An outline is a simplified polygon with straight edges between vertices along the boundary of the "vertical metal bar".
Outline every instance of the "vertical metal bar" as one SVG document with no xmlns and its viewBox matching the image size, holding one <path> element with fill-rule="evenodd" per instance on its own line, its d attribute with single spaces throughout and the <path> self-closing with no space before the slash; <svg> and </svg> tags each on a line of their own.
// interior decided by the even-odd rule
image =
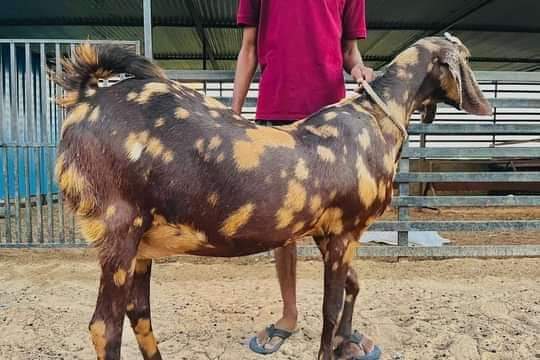
<svg viewBox="0 0 540 360">
<path fill-rule="evenodd" d="M 8 150 L 7 145 L 2 145 L 3 155 L 3 169 L 4 175 L 3 179 L 4 191 L 4 206 L 5 228 L 5 235 L 7 243 L 11 243 L 11 221 L 10 200 L 9 189 L 8 154 Z"/>
<path fill-rule="evenodd" d="M 25 110 L 26 116 L 25 143 L 27 144 L 34 140 L 33 127 L 33 105 L 32 82 L 32 68 L 30 47 L 30 43 L 25 43 Z M 32 210 L 32 201 L 30 185 L 30 162 L 29 158 L 30 148 L 26 145 L 23 149 L 24 153 L 24 168 L 25 190 L 25 214 L 26 242 L 30 243 L 33 241 Z"/>
<path fill-rule="evenodd" d="M 24 170 L 25 192 L 25 215 L 26 243 L 33 243 L 33 237 L 32 230 L 33 232 L 32 220 L 32 216 L 31 212 L 32 208 L 30 182 L 29 158 L 29 154 L 30 150 L 29 146 L 23 146 L 24 164 Z"/>
<path fill-rule="evenodd" d="M 40 142 L 45 143 L 47 138 L 46 133 L 48 113 L 47 108 L 47 102 L 48 98 L 47 93 L 46 65 L 45 44 L 41 42 L 40 47 L 40 97 L 41 113 L 41 117 L 38 128 L 40 135 Z"/>
<path fill-rule="evenodd" d="M 497 109 L 495 106 L 493 109 L 493 122 L 494 126 L 496 125 L 497 117 Z M 494 96 L 494 98 L 497 98 L 498 94 L 498 81 L 495 81 Z M 492 136 L 492 146 L 495 147 L 496 140 L 496 136 L 495 132 Z"/>
<path fill-rule="evenodd" d="M 58 201 L 59 215 L 60 225 L 59 223 L 60 231 L 60 241 L 61 243 L 65 242 L 65 218 L 62 192 L 58 191 Z M 62 73 L 61 61 L 60 44 L 56 42 L 55 48 L 55 52 L 56 76 L 58 76 Z M 62 108 L 56 104 L 57 114 L 57 125 L 56 129 L 57 133 L 56 137 L 58 142 L 59 138 L 60 131 L 62 124 L 62 119 L 63 115 Z M 62 89 L 57 84 L 56 89 L 56 95 L 57 97 L 61 96 Z"/>
<path fill-rule="evenodd" d="M 46 179 L 45 189 L 47 192 L 46 196 L 47 198 L 47 215 L 49 241 L 53 240 L 54 236 L 53 229 L 53 212 L 52 189 L 51 177 L 50 154 L 50 147 L 49 145 L 52 141 L 52 131 L 50 122 L 49 91 L 49 85 L 47 77 L 46 56 L 44 46 L 44 44 L 40 44 L 44 47 L 40 49 L 41 65 L 41 82 L 42 92 L 41 96 L 43 121 L 47 129 L 45 136 L 45 140 L 43 143 L 44 167 Z"/>
<path fill-rule="evenodd" d="M 18 72 L 16 60 L 16 52 L 15 43 L 11 42 L 10 45 L 10 102 L 11 124 L 11 132 L 10 141 L 18 141 L 18 108 L 17 85 L 17 72 Z"/>
<path fill-rule="evenodd" d="M 72 212 L 70 218 L 71 235 L 72 241 L 75 242 L 75 216 Z M 70 47 L 70 56 L 72 60 L 74 57 L 75 52 L 75 48 L 74 44 L 71 44 Z"/>
<path fill-rule="evenodd" d="M 206 37 L 203 36 L 203 56 L 203 70 L 207 70 L 207 44 Z"/>
<path fill-rule="evenodd" d="M 407 206 L 401 207 L 401 205 L 398 209 L 398 221 L 409 221 L 409 209 Z M 408 231 L 398 231 L 398 246 L 408 246 Z M 399 183 L 399 196 L 409 196 L 410 183 Z M 399 173 L 409 173 L 409 159 L 401 159 L 399 163 Z M 403 152 L 405 152 L 409 145 L 408 139 L 403 146 Z"/>
<path fill-rule="evenodd" d="M 4 114 L 6 114 L 4 107 L 4 73 L 5 75 L 3 60 L 3 45 L 4 44 L 0 43 L 0 142 L 2 142 L 6 140 L 4 128 L 5 124 L 4 123 Z"/>
<path fill-rule="evenodd" d="M 54 207 L 52 193 L 53 189 L 52 174 L 52 148 L 50 144 L 47 144 L 46 149 L 45 165 L 47 182 L 47 203 L 48 217 L 47 221 L 48 227 L 49 242 L 54 242 Z"/>
<path fill-rule="evenodd" d="M 15 144 L 14 147 L 14 175 L 15 209 L 15 217 L 17 233 L 16 234 L 16 239 L 17 243 L 21 243 L 21 238 L 22 240 L 21 234 L 22 230 L 21 215 L 21 210 L 20 206 L 21 202 L 20 193 L 20 177 L 19 162 L 20 158 L 19 153 L 19 144 Z"/>
<path fill-rule="evenodd" d="M 30 48 L 30 44 L 26 42 L 25 47 L 25 105 L 26 121 L 25 138 L 25 142 L 31 142 L 34 140 L 33 131 L 33 108 L 32 79 L 32 68 Z"/>
<path fill-rule="evenodd" d="M 42 196 L 41 175 L 42 173 L 41 168 L 41 164 L 42 144 L 34 148 L 36 175 L 37 212 L 37 236 L 40 243 L 44 243 L 43 229 Z"/>
<path fill-rule="evenodd" d="M 144 28 L 144 55 L 149 58 L 153 60 L 153 55 L 152 32 L 152 0 L 143 0 L 143 6 Z"/>
</svg>

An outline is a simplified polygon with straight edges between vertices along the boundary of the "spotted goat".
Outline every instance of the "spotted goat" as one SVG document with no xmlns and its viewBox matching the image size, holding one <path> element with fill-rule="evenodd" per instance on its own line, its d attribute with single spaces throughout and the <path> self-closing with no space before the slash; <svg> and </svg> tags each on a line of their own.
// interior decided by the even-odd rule
<svg viewBox="0 0 540 360">
<path fill-rule="evenodd" d="M 422 39 L 399 55 L 371 85 L 386 106 L 380 105 L 365 93 L 358 93 L 287 127 L 261 127 L 235 114 L 219 102 L 168 79 L 159 67 L 121 47 L 83 45 L 76 49 L 74 57 L 65 61 L 64 71 L 56 80 L 66 91 L 61 101 L 68 113 L 63 125 L 56 164 L 56 174 L 61 190 L 73 211 L 77 214 L 83 236 L 98 248 L 101 274 L 97 304 L 89 328 L 98 359 L 119 359 L 124 315 L 129 318 L 144 359 L 162 359 L 152 328 L 149 297 L 152 260 L 160 257 L 181 254 L 221 257 L 243 256 L 273 249 L 307 236 L 312 236 L 324 259 L 323 326 L 319 354 L 320 359 L 355 359 L 347 354 L 348 341 L 334 342 L 335 338 L 350 339 L 353 309 L 358 291 L 357 277 L 351 263 L 359 237 L 383 212 L 391 200 L 393 180 L 405 133 L 412 111 L 421 110 L 424 123 L 433 120 L 435 104 L 444 102 L 474 114 L 490 114 L 491 108 L 482 94 L 467 62 L 469 52 L 457 38 L 430 37 Z M 133 77 L 109 87 L 98 87 L 99 80 L 122 72 Z"/>
</svg>

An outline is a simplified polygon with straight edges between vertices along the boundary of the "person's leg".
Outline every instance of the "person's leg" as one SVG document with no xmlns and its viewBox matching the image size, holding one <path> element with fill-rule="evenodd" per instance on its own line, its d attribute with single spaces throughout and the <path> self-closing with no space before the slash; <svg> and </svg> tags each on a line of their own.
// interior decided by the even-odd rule
<svg viewBox="0 0 540 360">
<path fill-rule="evenodd" d="M 296 244 L 293 243 L 288 245 L 274 250 L 274 255 L 276 263 L 276 270 L 283 302 L 282 317 L 273 324 L 274 328 L 278 331 L 276 336 L 269 336 L 270 331 L 266 328 L 260 331 L 257 335 L 257 343 L 263 348 L 267 350 L 277 350 L 278 346 L 283 340 L 283 333 L 279 331 L 284 329 L 285 333 L 291 333 L 296 329 L 298 314 L 296 303 L 296 269 L 297 261 Z M 281 122 L 257 121 L 257 125 L 270 126 L 277 126 L 291 124 L 287 121 Z"/>
<path fill-rule="evenodd" d="M 297 259 L 296 244 L 292 243 L 284 247 L 276 249 L 274 253 L 276 264 L 276 269 L 280 286 L 281 294 L 283 302 L 283 309 L 282 318 L 276 323 L 276 327 L 290 331 L 294 330 L 296 327 L 298 314 L 296 300 L 296 275 Z"/>
<path fill-rule="evenodd" d="M 265 328 L 258 333 L 256 337 L 256 343 L 250 345 L 255 352 L 253 345 L 257 348 L 262 349 L 266 352 L 272 352 L 276 351 L 284 340 L 296 329 L 298 313 L 296 305 L 296 265 L 297 261 L 296 244 L 293 243 L 284 247 L 276 249 L 274 253 L 276 264 L 276 269 L 283 303 L 282 316 L 278 321 L 274 323 L 272 329 Z"/>
</svg>

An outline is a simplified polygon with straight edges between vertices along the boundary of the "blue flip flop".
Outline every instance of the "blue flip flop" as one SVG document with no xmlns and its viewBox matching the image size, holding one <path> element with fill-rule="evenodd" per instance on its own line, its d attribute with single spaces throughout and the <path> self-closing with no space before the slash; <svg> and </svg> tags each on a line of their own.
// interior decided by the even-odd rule
<svg viewBox="0 0 540 360">
<path fill-rule="evenodd" d="M 259 354 L 266 355 L 271 354 L 279 350 L 281 346 L 293 333 L 285 330 L 274 328 L 276 327 L 272 324 L 265 329 L 268 337 L 268 341 L 264 344 L 259 344 L 258 341 L 257 336 L 255 336 L 250 340 L 249 344 L 249 348 L 254 352 Z M 273 337 L 277 337 L 281 339 L 274 347 L 270 348 L 266 348 L 264 347 Z"/>
<path fill-rule="evenodd" d="M 379 347 L 375 344 L 373 348 L 374 349 L 365 355 L 358 357 L 354 358 L 354 360 L 379 360 L 381 355 L 381 351 Z M 361 342 L 363 338 L 363 335 L 355 331 L 353 334 L 351 334 L 347 341 L 351 342 L 360 346 Z"/>
</svg>

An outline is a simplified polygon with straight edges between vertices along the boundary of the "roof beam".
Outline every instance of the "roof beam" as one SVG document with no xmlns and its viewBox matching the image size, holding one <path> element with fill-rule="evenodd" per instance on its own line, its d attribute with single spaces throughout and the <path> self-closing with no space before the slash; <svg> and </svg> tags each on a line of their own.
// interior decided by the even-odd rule
<svg viewBox="0 0 540 360">
<path fill-rule="evenodd" d="M 405 43 L 397 50 L 393 53 L 391 57 L 392 59 L 404 50 L 406 49 L 420 39 L 427 36 L 432 36 L 437 34 L 448 30 L 462 21 L 466 18 L 494 1 L 495 0 L 482 0 L 474 6 L 463 11 L 457 13 L 457 15 L 452 18 L 443 26 L 435 30 L 428 31 L 424 31 L 412 37 L 409 41 Z"/>
<path fill-rule="evenodd" d="M 204 57 L 203 61 L 205 61 L 207 54 L 212 65 L 215 70 L 219 69 L 213 50 L 209 45 L 208 40 L 208 34 L 206 30 L 203 25 L 203 20 L 202 15 L 198 8 L 195 4 L 193 0 L 186 0 L 186 5 L 190 12 L 192 17 L 199 37 L 203 45 L 203 53 Z"/>
<path fill-rule="evenodd" d="M 508 62 L 528 64 L 535 64 L 540 67 L 540 58 L 524 58 L 502 57 L 472 57 L 468 60 L 471 62 L 488 63 L 504 63 Z M 201 54 L 188 54 L 166 53 L 159 53 L 155 54 L 155 60 L 202 60 Z M 391 56 L 371 55 L 367 55 L 362 58 L 366 61 L 370 61 L 379 62 L 377 61 L 386 62 L 390 61 L 394 58 Z M 224 54 L 216 56 L 216 60 L 237 60 L 237 54 Z"/>
<path fill-rule="evenodd" d="M 130 27 L 140 27 L 142 22 L 142 17 L 112 17 L 89 17 L 49 18 L 12 18 L 0 19 L 0 26 L 107 26 Z M 520 26 L 492 24 L 479 25 L 471 24 L 456 24 L 451 28 L 455 31 L 491 32 L 520 33 L 540 33 L 540 26 Z M 368 29 L 376 31 L 397 31 L 402 30 L 436 32 L 448 25 L 433 23 L 415 23 L 393 22 L 368 22 Z M 169 17 L 153 16 L 152 27 L 195 27 L 195 22 L 176 17 Z M 207 29 L 210 28 L 237 28 L 235 21 L 226 21 L 215 23 L 203 22 L 202 27 Z"/>
</svg>

